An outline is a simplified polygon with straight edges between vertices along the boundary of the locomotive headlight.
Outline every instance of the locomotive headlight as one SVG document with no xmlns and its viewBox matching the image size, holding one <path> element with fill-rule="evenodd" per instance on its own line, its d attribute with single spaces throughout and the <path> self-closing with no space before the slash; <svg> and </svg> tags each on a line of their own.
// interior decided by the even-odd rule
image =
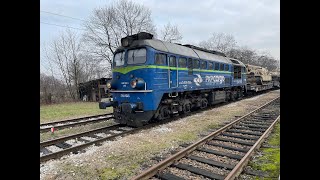
<svg viewBox="0 0 320 180">
<path fill-rule="evenodd" d="M 131 87 L 137 89 L 144 89 L 146 84 L 144 80 L 141 78 L 137 78 L 133 79 L 130 83 Z"/>
<path fill-rule="evenodd" d="M 132 88 L 135 88 L 137 84 L 137 79 L 135 79 L 131 81 L 130 84 Z"/>
<path fill-rule="evenodd" d="M 106 85 L 107 88 L 110 89 L 111 89 L 112 85 L 111 87 L 111 81 L 108 81 Z"/>
</svg>

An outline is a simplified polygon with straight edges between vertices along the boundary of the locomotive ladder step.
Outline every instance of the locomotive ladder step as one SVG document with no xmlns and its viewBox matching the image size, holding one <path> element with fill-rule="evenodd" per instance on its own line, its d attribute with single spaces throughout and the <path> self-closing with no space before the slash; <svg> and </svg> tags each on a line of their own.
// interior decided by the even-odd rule
<svg viewBox="0 0 320 180">
<path fill-rule="evenodd" d="M 252 128 L 241 126 L 235 126 L 232 128 L 238 129 L 242 129 L 246 130 L 255 131 L 263 132 L 266 130 L 256 128 Z"/>
<path fill-rule="evenodd" d="M 228 139 L 228 138 L 215 137 L 215 138 L 212 139 L 215 140 L 223 141 L 227 142 L 231 142 L 240 144 L 250 146 L 254 145 L 256 143 L 250 142 L 249 142 L 241 140 Z"/>
<path fill-rule="evenodd" d="M 236 138 L 245 139 L 252 140 L 256 140 L 260 138 L 258 136 L 252 137 L 253 136 L 240 135 L 236 135 L 224 132 L 220 134 L 224 135 L 223 136 L 233 137 Z"/>
<path fill-rule="evenodd" d="M 254 131 L 250 132 L 244 131 L 243 130 L 233 129 L 229 129 L 225 131 L 227 132 L 242 133 L 242 134 L 253 135 L 261 136 L 263 133 L 259 132 L 252 132 Z"/>
<path fill-rule="evenodd" d="M 194 167 L 190 165 L 180 163 L 176 165 L 174 165 L 172 166 L 180 169 L 189 171 L 195 174 L 201 175 L 205 177 L 207 177 L 213 179 L 223 180 L 226 177 L 224 176 L 210 172 L 206 170 L 195 167 Z"/>
<path fill-rule="evenodd" d="M 249 148 L 237 148 L 232 146 L 221 144 L 220 144 L 213 142 L 209 142 L 206 144 L 210 145 L 220 147 L 227 149 L 236 151 L 243 152 L 245 153 L 249 151 Z"/>
<path fill-rule="evenodd" d="M 203 163 L 213 166 L 219 167 L 221 168 L 225 168 L 231 170 L 236 166 L 224 163 L 221 162 L 208 159 L 197 156 L 192 155 L 188 157 L 189 159 L 197 161 Z"/>
<path fill-rule="evenodd" d="M 64 142 L 60 142 L 58 143 L 57 143 L 54 145 L 60 148 L 65 149 L 73 146 L 69 144 Z"/>
<path fill-rule="evenodd" d="M 235 154 L 223 152 L 218 151 L 210 149 L 204 148 L 199 148 L 196 150 L 200 151 L 205 152 L 207 153 L 216 155 L 221 156 L 226 156 L 226 157 L 238 160 L 241 160 L 243 156 Z M 225 149 L 227 149 L 226 147 Z"/>
<path fill-rule="evenodd" d="M 44 155 L 49 154 L 51 154 L 53 152 L 51 151 L 46 148 L 42 148 L 41 147 L 40 152 L 43 152 Z"/>
<path fill-rule="evenodd" d="M 161 179 L 164 180 L 185 180 L 185 179 L 170 173 L 161 173 L 157 175 L 156 176 L 156 177 Z"/>
<path fill-rule="evenodd" d="M 269 126 L 255 125 L 247 123 L 245 123 L 242 122 L 238 124 L 244 126 L 245 126 L 253 128 L 258 128 L 265 129 L 269 128 Z"/>
</svg>

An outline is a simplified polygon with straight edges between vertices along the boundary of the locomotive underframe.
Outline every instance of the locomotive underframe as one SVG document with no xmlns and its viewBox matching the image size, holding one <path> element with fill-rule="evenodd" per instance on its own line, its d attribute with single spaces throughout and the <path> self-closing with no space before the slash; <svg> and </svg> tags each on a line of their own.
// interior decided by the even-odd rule
<svg viewBox="0 0 320 180">
<path fill-rule="evenodd" d="M 225 88 L 202 90 L 188 91 L 173 93 L 166 93 L 164 94 L 156 111 L 140 111 L 132 110 L 130 103 L 123 103 L 120 105 L 114 104 L 114 114 L 116 122 L 121 124 L 125 124 L 130 126 L 139 127 L 151 122 L 164 120 L 176 115 L 185 114 L 198 109 L 202 109 L 212 105 L 241 98 L 244 94 L 244 86 L 238 86 L 240 87 Z"/>
</svg>

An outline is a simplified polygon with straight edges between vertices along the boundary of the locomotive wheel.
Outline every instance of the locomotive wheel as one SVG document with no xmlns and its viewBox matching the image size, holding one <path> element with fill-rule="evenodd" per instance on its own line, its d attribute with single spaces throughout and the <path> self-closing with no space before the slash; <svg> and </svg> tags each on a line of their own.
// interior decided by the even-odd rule
<svg viewBox="0 0 320 180">
<path fill-rule="evenodd" d="M 207 99 L 203 98 L 201 101 L 201 107 L 199 108 L 203 109 L 207 107 L 208 103 Z"/>
<path fill-rule="evenodd" d="M 184 113 L 187 113 L 191 111 L 191 104 L 190 103 L 186 103 L 184 106 Z"/>
<path fill-rule="evenodd" d="M 170 111 L 168 106 L 166 105 L 165 105 L 161 107 L 159 113 L 158 120 L 161 120 L 166 119 L 170 117 Z"/>
</svg>

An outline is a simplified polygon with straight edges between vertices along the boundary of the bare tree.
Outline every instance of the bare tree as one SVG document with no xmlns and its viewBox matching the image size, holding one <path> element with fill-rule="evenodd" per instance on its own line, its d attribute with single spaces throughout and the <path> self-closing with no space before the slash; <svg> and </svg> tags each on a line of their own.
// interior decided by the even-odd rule
<svg viewBox="0 0 320 180">
<path fill-rule="evenodd" d="M 60 102 L 65 100 L 65 86 L 61 81 L 57 79 L 52 76 L 49 76 L 45 74 L 40 72 L 40 103 L 44 103 L 49 104 L 57 102 Z"/>
<path fill-rule="evenodd" d="M 244 46 L 242 47 L 237 47 L 232 49 L 227 52 L 226 51 L 227 56 L 237 59 L 246 64 L 250 64 L 254 65 L 258 64 L 256 63 L 257 55 L 256 51 Z"/>
<path fill-rule="evenodd" d="M 228 35 L 223 33 L 213 33 L 212 35 L 207 41 L 203 41 L 199 43 L 199 46 L 210 50 L 218 50 L 224 52 L 222 53 L 226 53 L 232 49 L 235 48 L 237 43 L 236 43 L 235 39 L 232 35 Z"/>
<path fill-rule="evenodd" d="M 170 21 L 169 23 L 164 26 L 163 30 L 161 30 L 161 40 L 166 41 L 172 43 L 176 42 L 177 43 L 181 41 L 183 37 L 182 36 L 179 30 L 178 29 L 177 25 L 171 25 Z"/>
<path fill-rule="evenodd" d="M 48 61 L 58 69 L 67 87 L 69 93 L 72 99 L 77 99 L 78 95 L 78 91 L 77 91 L 80 81 L 80 77 L 84 70 L 83 61 L 80 57 L 81 49 L 81 43 L 78 38 L 77 35 L 70 30 L 67 30 L 66 33 L 62 33 L 55 39 L 52 42 L 45 50 L 45 56 Z"/>
<path fill-rule="evenodd" d="M 111 5 L 102 8 L 98 8 L 94 10 L 93 15 L 90 19 L 85 25 L 87 31 L 84 35 L 86 42 L 90 43 L 94 48 L 91 49 L 93 53 L 99 56 L 111 64 L 112 62 L 112 58 L 116 48 L 120 46 L 120 39 L 126 36 L 141 32 L 147 32 L 155 34 L 155 27 L 152 22 L 150 9 L 149 9 L 142 5 L 137 4 L 131 1 L 125 0 L 121 0 Z"/>
<path fill-rule="evenodd" d="M 259 56 L 257 60 L 258 65 L 266 68 L 271 71 L 276 70 L 279 66 L 278 67 L 279 62 L 280 61 L 278 61 L 272 57 L 271 56 L 267 56 L 263 55 L 261 56 Z"/>
</svg>

